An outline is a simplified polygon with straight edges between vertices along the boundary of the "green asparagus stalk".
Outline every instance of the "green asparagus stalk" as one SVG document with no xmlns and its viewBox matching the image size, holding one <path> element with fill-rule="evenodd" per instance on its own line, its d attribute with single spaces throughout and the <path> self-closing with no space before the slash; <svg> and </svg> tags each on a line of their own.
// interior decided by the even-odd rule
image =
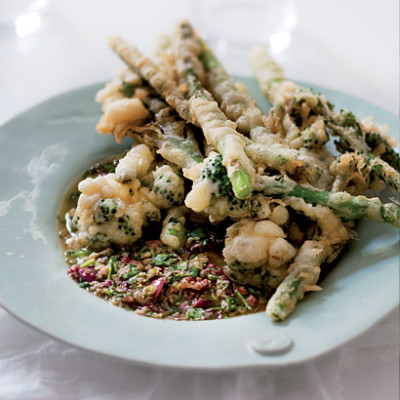
<svg viewBox="0 0 400 400">
<path fill-rule="evenodd" d="M 248 197 L 252 191 L 252 183 L 255 173 L 253 166 L 244 151 L 244 144 L 235 128 L 235 124 L 228 120 L 210 94 L 202 86 L 200 80 L 195 71 L 200 69 L 195 46 L 197 42 L 193 42 L 188 34 L 190 27 L 184 22 L 178 26 L 178 30 L 174 36 L 177 56 L 177 63 L 178 71 L 185 80 L 189 98 L 189 108 L 191 114 L 203 131 L 205 137 L 208 144 L 217 149 L 223 158 L 223 163 L 226 168 L 235 196 L 240 199 Z"/>
<path fill-rule="evenodd" d="M 298 300 L 303 299 L 305 291 L 315 291 L 320 289 L 316 285 L 321 271 L 320 267 L 325 258 L 324 246 L 322 242 L 309 240 L 303 243 L 293 263 L 289 268 L 289 274 L 278 287 L 276 291 L 267 304 L 266 312 L 268 316 L 277 321 L 281 321 L 287 318 L 294 310 Z"/>
<path fill-rule="evenodd" d="M 367 218 L 380 223 L 388 223 L 400 228 L 400 207 L 393 203 L 384 204 L 377 198 L 368 198 L 364 196 L 352 196 L 346 192 L 338 192 L 334 193 L 326 191 L 321 191 L 306 187 L 298 184 L 286 177 L 271 177 L 258 175 L 254 187 L 255 191 L 259 191 L 263 193 L 267 196 L 275 196 L 284 198 L 291 196 L 301 198 L 306 202 L 312 204 L 317 204 L 329 207 L 339 216 L 344 220 L 353 220 Z"/>
<path fill-rule="evenodd" d="M 283 201 L 292 209 L 315 221 L 319 228 L 312 240 L 304 242 L 288 271 L 288 275 L 280 285 L 274 295 L 270 300 L 267 306 L 267 314 L 276 320 L 284 320 L 294 309 L 298 300 L 301 300 L 306 292 L 320 290 L 316 285 L 319 278 L 322 263 L 331 263 L 338 255 L 343 247 L 354 235 L 351 229 L 340 221 L 339 217 L 330 208 L 318 205 L 314 206 L 305 202 L 302 198 L 288 197 Z"/>
<path fill-rule="evenodd" d="M 273 112 L 278 115 L 283 119 L 284 115 L 291 112 L 293 107 L 298 106 L 304 103 L 318 115 L 328 118 L 333 107 L 325 98 L 324 96 L 316 93 L 311 89 L 302 87 L 291 81 L 286 80 L 283 69 L 279 66 L 264 47 L 260 46 L 255 46 L 252 50 L 250 56 L 250 61 L 253 71 L 261 90 L 273 106 Z"/>
<path fill-rule="evenodd" d="M 261 110 L 257 107 L 254 99 L 245 88 L 239 88 L 236 81 L 231 78 L 214 54 L 209 46 L 202 40 L 198 38 L 201 48 L 201 58 L 207 77 L 207 87 L 218 102 L 222 110 L 228 118 L 236 122 L 239 131 L 245 134 L 251 134 L 252 129 L 257 128 L 261 128 L 263 134 L 269 134 L 264 124 Z M 192 40 L 198 40 L 194 36 Z"/>
<path fill-rule="evenodd" d="M 255 46 L 252 50 L 250 56 L 250 63 L 253 69 L 254 74 L 260 86 L 261 91 L 265 94 L 272 104 L 274 103 L 274 93 L 279 87 L 281 82 L 285 80 L 284 72 L 281 66 L 277 64 L 264 47 L 260 46 Z"/>
<path fill-rule="evenodd" d="M 187 100 L 184 97 L 182 93 L 177 87 L 172 78 L 165 73 L 155 64 L 148 58 L 141 53 L 136 47 L 129 44 L 120 38 L 109 38 L 109 44 L 110 46 L 128 66 L 139 72 L 143 79 L 147 81 L 157 92 L 161 97 L 165 98 L 166 102 L 175 109 L 182 118 L 191 122 L 193 122 L 190 117 Z"/>
</svg>

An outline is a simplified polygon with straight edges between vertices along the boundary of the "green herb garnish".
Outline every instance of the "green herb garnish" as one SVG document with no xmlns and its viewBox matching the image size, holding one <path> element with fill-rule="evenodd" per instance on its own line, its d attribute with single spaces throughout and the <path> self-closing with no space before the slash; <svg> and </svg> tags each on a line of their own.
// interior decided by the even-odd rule
<svg viewBox="0 0 400 400">
<path fill-rule="evenodd" d="M 111 279 L 111 276 L 112 274 L 117 272 L 118 268 L 118 266 L 117 261 L 115 256 L 111 256 L 109 259 L 108 266 L 109 264 L 109 271 L 108 269 L 107 279 Z"/>
<path fill-rule="evenodd" d="M 68 250 L 65 252 L 65 256 L 71 258 L 78 258 L 87 256 L 91 254 L 93 252 L 87 249 L 83 249 L 81 250 Z"/>
<path fill-rule="evenodd" d="M 176 259 L 176 257 L 172 254 L 156 254 L 158 255 L 153 255 L 151 262 L 153 265 L 158 266 L 171 266 L 172 264 Z"/>
<path fill-rule="evenodd" d="M 247 309 L 251 310 L 252 309 L 247 302 L 243 295 L 242 295 L 237 289 L 236 294 L 241 301 Z"/>
<path fill-rule="evenodd" d="M 185 316 L 185 319 L 188 320 L 200 320 L 204 318 L 204 312 L 202 309 L 196 308 L 190 308 L 187 312 Z"/>
<path fill-rule="evenodd" d="M 80 264 L 80 268 L 84 268 L 88 266 L 92 265 L 96 262 L 95 261 L 94 259 L 91 259 L 87 261 L 81 265 Z"/>
</svg>

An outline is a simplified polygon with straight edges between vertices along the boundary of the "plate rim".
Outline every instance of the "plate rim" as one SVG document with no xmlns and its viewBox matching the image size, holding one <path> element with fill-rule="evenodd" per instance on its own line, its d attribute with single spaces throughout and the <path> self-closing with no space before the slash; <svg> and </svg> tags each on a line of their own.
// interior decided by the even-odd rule
<svg viewBox="0 0 400 400">
<path fill-rule="evenodd" d="M 66 339 L 50 332 L 44 328 L 38 326 L 22 316 L 17 314 L 0 299 L 0 305 L 9 313 L 14 317 L 37 331 L 42 333 L 51 338 L 67 344 L 79 349 L 93 353 L 100 356 L 120 360 L 126 362 L 149 367 L 155 367 L 181 370 L 183 369 L 211 371 L 219 370 L 224 371 L 235 370 L 239 368 L 282 367 L 300 364 L 323 356 L 334 351 L 338 348 L 355 339 L 376 325 L 380 323 L 399 306 L 399 301 L 388 311 L 377 320 L 372 321 L 367 327 L 362 328 L 354 335 L 340 342 L 323 352 L 295 360 L 285 362 L 284 364 L 280 363 L 273 363 L 278 358 L 274 357 L 268 357 L 268 363 L 263 362 L 252 364 L 237 364 L 230 366 L 193 366 L 148 362 L 128 357 L 123 357 L 110 354 L 99 350 L 81 346 Z M 99 82 L 71 89 L 58 94 L 42 101 L 33 106 L 26 109 L 11 118 L 0 126 L 0 132 L 7 128 L 7 125 L 19 120 L 25 113 L 34 111 L 35 109 L 45 105 L 65 96 L 96 88 L 105 83 Z M 320 89 L 324 89 L 352 98 L 352 100 L 361 101 L 368 104 L 373 107 L 380 109 L 387 113 L 397 117 L 395 114 L 369 101 L 347 93 L 318 85 L 313 85 L 302 81 L 301 84 Z M 247 79 L 253 79 L 249 77 L 244 77 Z"/>
</svg>

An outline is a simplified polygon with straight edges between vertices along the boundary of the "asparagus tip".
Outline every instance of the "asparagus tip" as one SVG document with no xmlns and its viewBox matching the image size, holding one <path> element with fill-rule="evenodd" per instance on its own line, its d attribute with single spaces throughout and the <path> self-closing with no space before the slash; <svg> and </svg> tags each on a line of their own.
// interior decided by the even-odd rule
<svg viewBox="0 0 400 400">
<path fill-rule="evenodd" d="M 247 197 L 251 194 L 253 188 L 252 187 L 251 180 L 249 175 L 246 171 L 242 170 L 236 170 L 238 171 L 234 171 L 230 178 L 231 184 L 236 197 L 240 199 L 243 199 Z"/>
</svg>

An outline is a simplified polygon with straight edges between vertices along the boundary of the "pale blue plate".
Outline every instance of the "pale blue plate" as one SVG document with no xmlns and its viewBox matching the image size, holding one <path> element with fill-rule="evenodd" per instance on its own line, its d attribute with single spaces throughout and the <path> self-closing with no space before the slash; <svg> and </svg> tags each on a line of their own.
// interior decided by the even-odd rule
<svg viewBox="0 0 400 400">
<path fill-rule="evenodd" d="M 71 181 L 93 163 L 121 150 L 121 146 L 115 144 L 112 137 L 97 135 L 94 127 L 100 115 L 100 107 L 92 100 L 100 85 L 93 85 L 57 96 L 23 113 L 0 128 L 0 158 L 1 180 L 0 205 L 0 302 L 7 310 L 26 323 L 53 337 L 83 349 L 137 363 L 187 369 L 229 369 L 241 367 L 283 365 L 302 362 L 327 352 L 360 334 L 375 324 L 399 304 L 399 294 L 397 232 L 393 227 L 363 221 L 359 227 L 359 239 L 353 242 L 333 270 L 323 281 L 323 291 L 309 295 L 299 304 L 295 313 L 284 323 L 275 324 L 263 313 L 220 321 L 184 322 L 146 318 L 113 306 L 81 289 L 68 276 L 56 233 L 56 218 L 59 202 Z M 384 110 L 355 97 L 313 86 L 328 97 L 338 108 L 347 107 L 360 117 L 372 115 L 378 124 L 387 123 L 395 135 L 399 130 L 398 118 Z M 293 340 L 294 345 L 285 353 L 265 356 L 254 351 L 251 346 L 252 341 L 277 333 Z M 269 107 L 252 80 L 245 80 L 263 108 Z"/>
</svg>

